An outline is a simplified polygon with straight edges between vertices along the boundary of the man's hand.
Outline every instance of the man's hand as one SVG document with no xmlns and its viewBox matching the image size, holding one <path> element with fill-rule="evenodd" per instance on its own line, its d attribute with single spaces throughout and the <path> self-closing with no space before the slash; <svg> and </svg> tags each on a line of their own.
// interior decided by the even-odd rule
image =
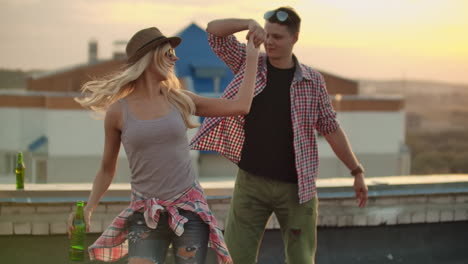
<svg viewBox="0 0 468 264">
<path fill-rule="evenodd" d="M 354 188 L 357 202 L 359 207 L 363 207 L 366 205 L 368 197 L 368 188 L 365 182 L 364 175 L 363 173 L 360 173 L 355 176 L 354 183 Z"/>
<path fill-rule="evenodd" d="M 248 26 L 248 33 L 246 37 L 247 40 L 249 40 L 251 35 L 253 36 L 253 41 L 255 48 L 258 48 L 266 39 L 266 33 L 264 29 L 254 20 L 251 20 Z"/>
</svg>

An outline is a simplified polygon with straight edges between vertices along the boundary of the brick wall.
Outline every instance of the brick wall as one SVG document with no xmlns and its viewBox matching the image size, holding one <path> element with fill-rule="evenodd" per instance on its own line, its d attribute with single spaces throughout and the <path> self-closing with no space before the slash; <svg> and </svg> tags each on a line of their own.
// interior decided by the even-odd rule
<svg viewBox="0 0 468 264">
<path fill-rule="evenodd" d="M 429 175 L 427 176 L 377 177 L 368 179 L 369 195 L 368 205 L 364 208 L 357 208 L 352 187 L 353 178 L 331 178 L 318 180 L 319 206 L 318 225 L 328 227 L 369 226 L 431 223 L 461 221 L 468 221 L 468 175 Z M 45 235 L 66 234 L 68 214 L 73 210 L 75 201 L 86 199 L 92 184 L 29 184 L 24 191 L 15 191 L 14 185 L 0 184 L 0 235 Z M 129 203 L 130 185 L 114 183 L 107 192 L 103 200 L 93 213 L 92 219 L 91 232 L 96 233 L 102 232 L 111 222 Z M 223 229 L 227 217 L 230 199 L 235 181 L 230 180 L 222 181 L 218 180 L 211 182 L 202 182 L 211 209 Z M 279 225 L 277 220 L 273 214 L 266 228 L 278 229 Z"/>
<path fill-rule="evenodd" d="M 407 196 L 379 197 L 371 197 L 366 208 L 358 208 L 353 198 L 324 198 L 319 200 L 319 214 L 318 225 L 332 227 L 359 226 L 396 225 L 402 224 L 468 221 L 468 193 L 463 194 L 438 194 Z M 0 203 L 0 235 L 46 235 L 65 234 L 68 214 L 73 210 L 73 203 Z M 91 232 L 100 233 L 109 225 L 116 215 L 126 207 L 128 202 L 102 202 L 95 210 L 92 216 Z M 208 202 L 222 229 L 226 221 L 230 198 L 219 199 L 211 198 Z M 278 229 L 279 225 L 277 219 L 273 215 L 268 224 L 267 228 Z"/>
</svg>

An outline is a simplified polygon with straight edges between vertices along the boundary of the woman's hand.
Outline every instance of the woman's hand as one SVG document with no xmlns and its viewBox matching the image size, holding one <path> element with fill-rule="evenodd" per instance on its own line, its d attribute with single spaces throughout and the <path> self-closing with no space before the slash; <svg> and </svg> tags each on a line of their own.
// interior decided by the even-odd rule
<svg viewBox="0 0 468 264">
<path fill-rule="evenodd" d="M 254 40 L 254 35 L 250 35 L 250 38 L 248 39 L 246 51 L 247 53 L 247 57 L 249 58 L 253 58 L 256 60 L 258 57 L 260 48 L 258 47 L 260 46 L 256 46 Z"/>
<path fill-rule="evenodd" d="M 90 222 L 92 212 L 88 209 L 85 207 L 83 211 L 85 223 L 86 223 L 86 232 L 89 232 L 91 223 L 91 220 Z M 68 236 L 70 240 L 71 238 L 71 234 L 74 229 L 73 222 L 73 221 L 75 217 L 75 210 L 69 214 L 68 221 Z"/>
</svg>

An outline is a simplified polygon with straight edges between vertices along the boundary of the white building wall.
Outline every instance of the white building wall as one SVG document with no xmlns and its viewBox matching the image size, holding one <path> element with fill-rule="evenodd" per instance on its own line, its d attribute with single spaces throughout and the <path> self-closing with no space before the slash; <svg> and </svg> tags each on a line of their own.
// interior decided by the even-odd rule
<svg viewBox="0 0 468 264">
<path fill-rule="evenodd" d="M 87 182 L 92 181 L 99 167 L 104 145 L 104 127 L 103 120 L 97 120 L 92 118 L 91 112 L 80 110 L 49 110 L 29 108 L 0 108 L 0 121 L 2 125 L 0 132 L 0 166 L 11 161 L 6 161 L 5 153 L 13 154 L 20 150 L 26 150 L 28 145 L 42 135 L 48 136 L 47 152 L 40 155 L 36 153 L 29 153 L 29 172 L 34 171 L 36 166 L 35 159 L 46 159 L 47 165 L 46 174 L 47 182 Z M 348 136 L 354 151 L 367 170 L 369 176 L 380 176 L 405 174 L 409 167 L 401 150 L 404 143 L 405 119 L 404 112 L 339 112 L 338 119 Z M 200 154 L 192 150 L 193 163 L 201 177 L 234 177 L 236 166 L 223 158 L 213 154 Z M 318 138 L 320 162 L 320 177 L 339 177 L 348 175 L 348 171 L 337 158 L 323 137 Z M 130 172 L 123 147 L 121 147 L 115 182 L 128 182 Z M 0 169 L 0 182 L 14 182 L 10 169 L 6 172 Z M 192 129 L 188 131 L 189 140 L 195 133 L 197 129 Z M 28 180 L 33 181 L 39 177 L 29 175 Z M 4 174 L 10 174 L 7 181 Z"/>
<path fill-rule="evenodd" d="M 79 110 L 47 110 L 47 135 L 49 139 L 49 156 L 90 156 L 101 155 L 103 151 L 104 141 L 104 120 L 99 120 L 93 119 L 91 112 Z M 120 151 L 119 156 L 125 155 L 124 151 Z"/>
<path fill-rule="evenodd" d="M 21 131 L 20 126 L 21 128 L 20 109 L 2 108 L 0 110 L 0 125 L 1 123 L 0 132 L 0 151 L 15 151 L 19 149 L 19 144 L 21 136 L 19 132 Z"/>
<path fill-rule="evenodd" d="M 29 144 L 44 134 L 46 129 L 46 124 L 44 123 L 45 111 L 41 109 L 29 108 L 0 108 L 0 151 L 10 151 L 8 152 L 26 151 Z"/>
<path fill-rule="evenodd" d="M 20 146 L 23 150 L 27 150 L 29 145 L 42 136 L 45 136 L 47 132 L 47 121 L 44 120 L 47 114 L 46 110 L 38 108 L 36 109 L 28 108 L 30 109 L 23 109 L 21 112 L 20 110 L 22 122 L 20 129 L 21 135 L 20 142 Z"/>
<path fill-rule="evenodd" d="M 30 108 L 0 108 L 0 124 L 2 124 L 0 131 L 0 183 L 15 183 L 13 169 L 16 152 L 20 150 L 25 153 L 25 160 L 27 169 L 26 182 L 35 182 L 39 179 L 44 179 L 48 182 L 89 182 L 93 180 L 100 165 L 104 144 L 104 121 L 95 119 L 90 111 L 76 110 L 50 110 Z M 121 146 L 116 173 L 115 182 L 129 182 L 130 171 L 123 146 Z M 28 152 L 28 145 L 43 135 L 47 137 L 48 141 L 45 148 L 41 148 L 39 152 L 32 153 Z M 193 164 L 198 171 L 198 152 L 192 150 Z M 46 160 L 45 169 L 38 169 L 40 162 Z M 197 129 L 188 130 L 188 138 L 192 137 Z M 47 175 L 35 175 L 41 172 Z"/>
<path fill-rule="evenodd" d="M 405 153 L 400 153 L 405 140 L 405 112 L 355 112 L 339 112 L 338 117 L 341 126 L 345 131 L 352 146 L 354 152 L 360 161 L 365 166 L 367 177 L 401 175 L 409 174 L 409 156 Z M 336 156 L 324 137 L 318 136 L 319 160 L 319 177 L 323 178 L 336 177 L 349 177 L 349 171 Z M 209 153 L 211 154 L 201 154 L 199 160 L 200 172 L 200 176 L 205 177 L 234 177 L 238 167 L 220 155 Z"/>
<path fill-rule="evenodd" d="M 31 157 L 30 153 L 28 151 L 28 146 L 36 140 L 45 134 L 46 126 L 44 119 L 45 113 L 43 109 L 37 108 L 0 108 L 0 183 L 15 183 L 14 170 L 16 163 L 16 155 L 18 151 L 22 151 L 24 154 L 25 163 L 30 163 Z M 25 175 L 26 181 L 30 181 L 32 178 L 31 170 L 27 170 Z"/>
<path fill-rule="evenodd" d="M 356 155 L 369 153 L 376 154 L 391 154 L 399 153 L 401 146 L 405 141 L 405 113 L 401 111 L 399 112 L 343 112 L 338 114 L 338 119 L 342 128 L 346 133 Z M 323 137 L 319 137 L 318 144 L 320 157 L 330 157 L 335 155 L 329 145 Z"/>
</svg>

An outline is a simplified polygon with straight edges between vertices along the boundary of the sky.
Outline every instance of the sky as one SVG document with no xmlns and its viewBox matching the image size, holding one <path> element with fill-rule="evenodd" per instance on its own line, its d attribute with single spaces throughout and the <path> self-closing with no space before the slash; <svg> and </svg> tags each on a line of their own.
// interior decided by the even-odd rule
<svg viewBox="0 0 468 264">
<path fill-rule="evenodd" d="M 176 34 L 193 22 L 205 29 L 209 21 L 222 18 L 251 18 L 264 25 L 263 13 L 280 6 L 292 6 L 302 18 L 300 37 L 293 50 L 300 61 L 317 69 L 348 78 L 359 79 L 380 79 L 431 80 L 455 83 L 468 83 L 468 1 L 464 0 L 292 0 L 288 1 L 260 0 L 111 0 L 0 0 L 0 68 L 29 70 L 36 69 L 54 70 L 86 62 L 88 43 L 91 39 L 98 40 L 98 55 L 100 59 L 110 58 L 114 49 L 123 49 L 112 44 L 117 40 L 128 40 L 137 30 L 156 25 L 167 36 Z M 246 33 L 242 32 L 236 35 L 243 40 Z"/>
</svg>

